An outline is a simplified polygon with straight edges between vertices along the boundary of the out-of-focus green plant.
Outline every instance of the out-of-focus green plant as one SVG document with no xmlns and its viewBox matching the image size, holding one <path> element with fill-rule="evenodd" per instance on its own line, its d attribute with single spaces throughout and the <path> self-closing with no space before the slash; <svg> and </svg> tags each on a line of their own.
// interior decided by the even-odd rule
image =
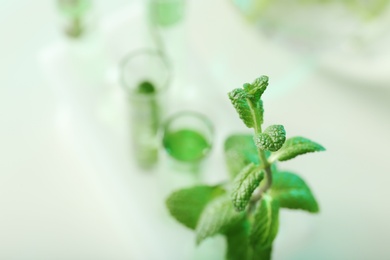
<svg viewBox="0 0 390 260">
<path fill-rule="evenodd" d="M 162 26 L 171 26 L 176 24 L 181 21 L 184 17 L 185 13 L 185 0 L 149 0 L 151 20 L 156 24 Z"/>
<path fill-rule="evenodd" d="M 251 83 L 245 83 L 242 88 L 235 89 L 229 93 L 229 97 L 240 118 L 248 128 L 253 128 L 255 135 L 232 135 L 225 142 L 225 157 L 230 177 L 230 182 L 216 186 L 202 185 L 179 190 L 170 195 L 166 202 L 168 208 L 172 216 L 181 223 L 196 232 L 196 244 L 200 243 L 207 238 L 219 234 L 226 236 L 227 246 L 226 259 L 248 260 L 271 259 L 272 244 L 278 232 L 279 220 L 279 210 L 283 208 L 304 210 L 313 213 L 319 212 L 319 207 L 316 200 L 307 184 L 297 175 L 293 173 L 279 170 L 276 166 L 276 161 L 285 161 L 306 153 L 326 150 L 321 145 L 303 137 L 292 137 L 286 140 L 286 133 L 283 125 L 271 125 L 262 131 L 264 109 L 261 97 L 268 85 L 268 77 L 262 76 Z"/>
<path fill-rule="evenodd" d="M 84 31 L 84 23 L 83 18 L 88 11 L 91 7 L 91 0 L 57 0 L 58 7 L 62 15 L 68 20 L 68 24 L 65 30 L 66 34 L 71 37 L 77 38 L 77 37 L 81 36 Z"/>
<path fill-rule="evenodd" d="M 340 4 L 344 6 L 349 10 L 364 19 L 371 19 L 381 15 L 388 5 L 390 0 L 372 0 L 368 1 L 356 0 L 295 0 L 296 5 L 299 5 L 303 7 L 311 5 L 319 5 Z M 285 2 L 290 4 L 294 1 L 288 0 L 276 0 L 278 1 L 270 0 L 232 0 L 234 4 L 240 8 L 246 15 L 249 20 L 254 21 L 265 12 L 267 8 L 276 2 L 281 3 Z"/>
</svg>

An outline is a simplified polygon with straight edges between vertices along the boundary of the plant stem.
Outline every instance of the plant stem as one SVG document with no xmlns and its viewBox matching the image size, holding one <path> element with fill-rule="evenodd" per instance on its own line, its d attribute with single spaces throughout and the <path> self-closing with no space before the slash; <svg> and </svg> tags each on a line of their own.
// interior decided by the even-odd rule
<svg viewBox="0 0 390 260">
<path fill-rule="evenodd" d="M 266 157 L 265 153 L 266 152 L 258 147 L 257 148 L 259 158 L 265 172 L 265 185 L 260 187 L 252 196 L 250 210 L 251 210 L 257 201 L 261 199 L 263 194 L 271 187 L 272 183 L 272 177 L 271 166 Z M 261 116 L 258 109 L 256 109 L 256 107 L 250 99 L 247 99 L 251 112 L 254 122 L 254 128 L 255 136 L 256 136 L 261 133 L 262 133 L 261 124 Z"/>
<path fill-rule="evenodd" d="M 259 200 L 261 199 L 263 194 L 271 187 L 272 183 L 272 173 L 270 167 L 271 166 L 269 166 L 264 169 L 265 171 L 265 178 L 266 182 L 264 186 L 260 187 L 252 196 L 251 198 L 251 202 L 254 204 Z"/>
</svg>

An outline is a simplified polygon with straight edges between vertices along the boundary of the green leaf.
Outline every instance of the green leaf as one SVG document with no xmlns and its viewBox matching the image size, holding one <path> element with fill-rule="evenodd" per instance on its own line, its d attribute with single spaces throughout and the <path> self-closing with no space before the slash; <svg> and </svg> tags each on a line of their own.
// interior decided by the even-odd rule
<svg viewBox="0 0 390 260">
<path fill-rule="evenodd" d="M 240 221 L 226 232 L 225 233 L 227 245 L 227 249 L 226 260 L 270 260 L 271 258 L 272 246 L 266 248 L 262 248 L 255 246 L 250 245 L 249 236 L 251 228 L 250 223 L 247 218 L 242 218 L 244 220 Z"/>
<path fill-rule="evenodd" d="M 257 152 L 257 148 L 254 143 L 252 135 L 242 134 L 236 134 L 228 137 L 225 141 L 224 146 L 225 160 L 228 170 L 230 176 L 232 181 L 243 168 L 250 163 L 255 163 L 253 164 L 260 165 L 259 157 Z"/>
<path fill-rule="evenodd" d="M 276 151 L 280 149 L 283 145 L 286 139 L 286 133 L 284 127 L 281 125 L 272 125 L 268 127 L 267 127 L 265 131 L 264 132 L 257 135 L 254 139 L 255 143 L 259 148 L 263 150 Z"/>
<path fill-rule="evenodd" d="M 266 249 L 270 247 L 277 234 L 278 230 L 278 225 L 279 207 L 279 203 L 270 196 L 265 194 L 261 200 L 260 203 L 255 210 L 251 233 L 250 238 L 251 245 L 258 250 Z"/>
<path fill-rule="evenodd" d="M 255 102 L 257 102 L 259 100 L 266 89 L 268 85 L 268 81 L 269 79 L 268 77 L 263 75 L 258 78 L 255 79 L 251 84 L 247 83 L 244 84 L 243 87 L 249 98 L 250 98 Z"/>
<path fill-rule="evenodd" d="M 309 212 L 315 213 L 319 211 L 319 207 L 317 202 L 310 189 L 304 181 L 298 176 L 292 173 L 286 172 L 277 172 L 273 174 L 273 182 L 270 193 L 274 199 L 279 201 L 281 207 L 285 208 L 296 209 L 300 209 L 305 210 Z"/>
<path fill-rule="evenodd" d="M 226 260 L 249 260 L 251 254 L 249 244 L 249 239 L 250 223 L 245 217 L 242 221 L 240 221 L 226 232 L 225 233 L 227 245 Z"/>
<path fill-rule="evenodd" d="M 230 198 L 227 196 L 223 196 L 218 198 L 217 198 L 209 203 L 204 210 L 201 215 L 198 223 L 196 227 L 196 243 L 199 244 L 205 239 L 209 237 L 213 236 L 219 233 L 223 233 L 242 219 L 244 215 L 243 212 L 236 212 L 233 207 Z"/>
<path fill-rule="evenodd" d="M 253 83 L 245 83 L 242 88 L 238 88 L 228 93 L 229 98 L 234 107 L 238 113 L 240 117 L 248 128 L 254 128 L 255 120 L 257 124 L 263 124 L 263 115 L 264 111 L 263 107 L 263 103 L 261 99 L 261 96 L 266 89 L 268 85 L 268 76 L 262 76 L 256 79 L 255 79 Z"/>
<path fill-rule="evenodd" d="M 264 120 L 264 114 L 263 101 L 260 99 L 255 103 L 256 109 L 257 110 L 259 114 L 259 118 L 258 118 L 260 125 L 262 125 Z"/>
<path fill-rule="evenodd" d="M 234 90 L 228 93 L 228 95 L 231 101 L 239 116 L 247 127 L 249 128 L 253 128 L 254 124 L 253 118 L 251 112 L 247 99 L 247 93 L 242 89 L 234 89 Z"/>
<path fill-rule="evenodd" d="M 166 205 L 171 215 L 178 221 L 184 225 L 192 229 L 195 229 L 199 218 L 202 212 L 208 203 L 217 197 L 225 193 L 224 189 L 219 186 L 213 186 L 201 185 L 179 190 L 173 193 L 168 197 L 166 201 Z"/>
<path fill-rule="evenodd" d="M 247 205 L 250 200 L 251 196 L 254 191 L 259 185 L 264 175 L 261 169 L 252 163 L 243 168 L 234 181 L 231 196 L 234 207 L 236 211 L 243 211 Z"/>
<path fill-rule="evenodd" d="M 274 153 L 270 156 L 270 161 L 276 161 L 274 160 L 285 161 L 294 158 L 299 155 L 301 155 L 307 153 L 321 151 L 325 151 L 325 148 L 319 144 L 312 141 L 306 138 L 297 136 L 299 137 L 294 137 L 287 139 L 281 149 Z"/>
<path fill-rule="evenodd" d="M 272 250 L 272 246 L 266 248 L 262 248 L 254 247 L 252 253 L 252 259 L 250 260 L 271 260 Z"/>
</svg>

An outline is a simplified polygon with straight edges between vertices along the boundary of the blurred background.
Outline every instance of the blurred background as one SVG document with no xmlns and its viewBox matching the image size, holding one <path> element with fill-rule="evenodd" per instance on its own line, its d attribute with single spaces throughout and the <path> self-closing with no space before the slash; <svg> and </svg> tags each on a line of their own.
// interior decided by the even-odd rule
<svg viewBox="0 0 390 260">
<path fill-rule="evenodd" d="M 130 259 L 134 260 L 187 259 L 223 259 L 225 246 L 223 237 L 215 237 L 196 248 L 193 232 L 175 222 L 165 209 L 164 200 L 172 190 L 199 182 L 214 184 L 227 179 L 223 155 L 223 141 L 232 133 L 251 133 L 240 121 L 225 93 L 261 75 L 269 75 L 270 84 L 264 97 L 265 125 L 284 124 L 288 137 L 299 135 L 315 140 L 328 149 L 325 153 L 311 154 L 283 163 L 278 167 L 299 173 L 311 187 L 320 204 L 321 212 L 317 215 L 285 210 L 281 213 L 280 232 L 275 242 L 273 259 L 389 259 L 390 209 L 389 198 L 390 168 L 388 161 L 390 142 L 390 1 L 250 0 L 98 0 L 82 1 L 76 10 L 69 7 L 70 0 L 10 1 L 0 0 L 0 259 Z M 170 79 L 167 94 L 163 99 L 164 118 L 184 109 L 206 114 L 214 126 L 213 147 L 197 175 L 175 168 L 160 146 L 158 164 L 151 170 L 140 169 L 135 162 L 137 151 L 131 150 L 131 121 L 128 115 L 128 96 L 120 81 L 121 62 L 130 53 L 142 49 L 159 49 L 169 60 Z"/>
</svg>

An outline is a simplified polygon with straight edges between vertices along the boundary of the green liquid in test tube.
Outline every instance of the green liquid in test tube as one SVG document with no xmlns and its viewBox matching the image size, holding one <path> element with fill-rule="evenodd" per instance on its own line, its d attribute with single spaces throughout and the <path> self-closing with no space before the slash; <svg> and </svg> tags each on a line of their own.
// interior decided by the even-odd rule
<svg viewBox="0 0 390 260">
<path fill-rule="evenodd" d="M 174 168 L 196 173 L 199 172 L 202 161 L 207 157 L 211 150 L 214 136 L 214 129 L 212 124 L 207 117 L 197 112 L 191 111 L 181 111 L 172 116 L 165 122 L 163 132 L 162 144 L 165 151 L 168 156 L 173 159 L 170 164 Z"/>
<path fill-rule="evenodd" d="M 163 144 L 168 154 L 174 158 L 179 161 L 186 162 L 197 162 L 204 158 L 210 149 L 211 145 L 204 136 L 196 131 L 189 129 L 182 129 L 171 133 L 167 133 L 164 138 Z"/>
<path fill-rule="evenodd" d="M 147 168 L 155 164 L 158 158 L 158 148 L 156 144 L 157 133 L 160 121 L 159 106 L 155 95 L 156 91 L 154 85 L 146 80 L 140 83 L 136 89 L 136 93 L 132 101 L 132 129 L 134 144 L 134 148 L 138 162 L 142 167 Z"/>
</svg>

